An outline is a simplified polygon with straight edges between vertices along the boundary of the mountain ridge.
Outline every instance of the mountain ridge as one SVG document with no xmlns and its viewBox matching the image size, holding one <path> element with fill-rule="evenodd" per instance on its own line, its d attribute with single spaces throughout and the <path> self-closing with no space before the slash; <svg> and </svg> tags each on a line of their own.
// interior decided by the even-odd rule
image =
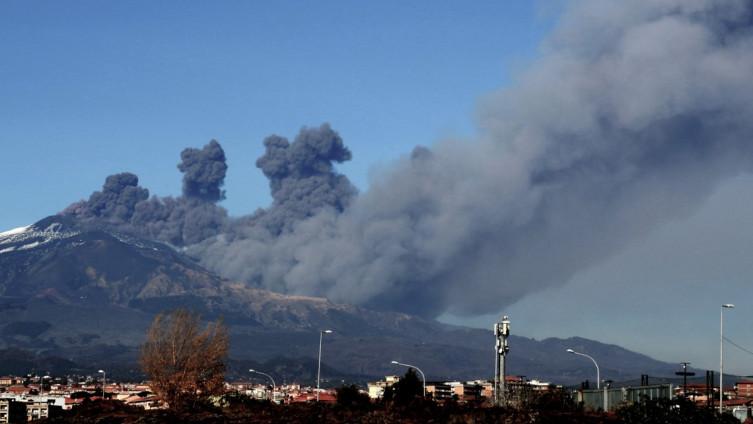
<svg viewBox="0 0 753 424">
<path fill-rule="evenodd" d="M 269 361 L 277 357 L 310 358 L 315 355 L 320 330 L 326 328 L 336 331 L 326 337 L 323 361 L 344 376 L 376 376 L 399 373 L 389 362 L 394 359 L 412 363 L 418 362 L 427 374 L 438 378 L 459 379 L 488 378 L 492 376 L 494 339 L 490 331 L 446 324 L 399 312 L 376 311 L 357 306 L 333 303 L 323 298 L 280 294 L 221 279 L 169 245 L 82 224 L 67 216 L 50 216 L 30 226 L 0 235 L 0 331 L 3 335 L 0 348 L 19 348 L 98 366 L 129 364 L 131 372 L 137 372 L 138 347 L 154 315 L 164 310 L 183 307 L 195 310 L 208 320 L 222 318 L 231 330 L 231 358 L 235 361 Z M 539 341 L 520 336 L 511 336 L 510 373 L 567 383 L 582 381 L 592 374 L 591 365 L 564 352 L 567 346 L 603 356 L 603 375 L 614 380 L 632 379 L 642 374 L 671 375 L 674 366 L 622 348 L 581 338 L 567 339 L 549 338 Z"/>
</svg>

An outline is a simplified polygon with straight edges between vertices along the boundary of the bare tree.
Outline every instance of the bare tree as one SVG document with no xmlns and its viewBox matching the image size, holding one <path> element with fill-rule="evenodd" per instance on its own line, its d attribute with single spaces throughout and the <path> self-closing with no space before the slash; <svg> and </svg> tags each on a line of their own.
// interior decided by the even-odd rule
<svg viewBox="0 0 753 424">
<path fill-rule="evenodd" d="M 208 324 L 202 328 L 200 315 L 180 308 L 174 311 L 157 315 L 147 333 L 146 341 L 142 347 L 141 360 L 142 368 L 151 381 L 151 388 L 174 409 L 192 409 L 212 395 L 223 393 L 225 362 L 229 345 L 228 329 L 219 321 Z"/>
</svg>

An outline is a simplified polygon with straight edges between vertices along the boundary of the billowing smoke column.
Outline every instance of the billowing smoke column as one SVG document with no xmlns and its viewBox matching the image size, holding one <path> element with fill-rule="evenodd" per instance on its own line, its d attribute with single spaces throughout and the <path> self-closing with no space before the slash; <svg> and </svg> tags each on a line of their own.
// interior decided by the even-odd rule
<svg viewBox="0 0 753 424">
<path fill-rule="evenodd" d="M 668 221 L 692 213 L 722 179 L 751 170 L 753 163 L 753 4 L 742 0 L 658 0 L 652 1 L 586 0 L 572 2 L 538 60 L 509 88 L 488 97 L 481 108 L 482 136 L 473 142 L 447 141 L 429 148 L 419 147 L 374 180 L 368 191 L 358 196 L 346 177 L 336 173 L 333 165 L 351 158 L 340 137 L 327 126 L 303 129 L 292 143 L 276 135 L 265 140 L 266 152 L 256 165 L 269 177 L 274 201 L 270 207 L 249 216 L 229 220 L 224 210 L 212 202 L 219 200 L 224 167 L 185 164 L 187 187 L 182 198 L 148 198 L 133 176 L 116 178 L 88 200 L 69 209 L 77 215 L 124 223 L 150 236 L 187 246 L 187 252 L 223 276 L 286 293 L 326 296 L 333 300 L 435 316 L 445 312 L 472 314 L 495 312 L 530 293 L 565 282 L 576 273 L 607 258 L 634 239 Z M 224 164 L 224 158 L 194 153 L 189 154 Z"/>
<path fill-rule="evenodd" d="M 245 233 L 211 239 L 190 249 L 204 264 L 225 275 L 284 292 L 327 296 L 331 299 L 434 316 L 446 311 L 461 314 L 495 312 L 529 293 L 567 281 L 574 274 L 617 252 L 622 246 L 666 221 L 690 214 L 722 179 L 751 169 L 753 123 L 753 21 L 750 1 L 728 0 L 671 0 L 636 2 L 591 0 L 573 2 L 539 57 L 512 87 L 491 96 L 482 107 L 483 136 L 474 142 L 444 142 L 429 149 L 419 149 L 372 182 L 369 190 L 353 200 L 343 213 L 329 207 L 272 237 L 247 226 Z M 269 142 L 268 149 L 274 149 L 278 142 Z"/>
<path fill-rule="evenodd" d="M 351 152 L 344 146 L 342 138 L 326 124 L 316 128 L 303 128 L 291 145 L 287 139 L 274 135 L 263 140 L 267 152 L 257 160 L 256 164 L 269 179 L 273 202 L 272 206 L 264 212 L 260 219 L 273 234 L 278 235 L 284 231 L 292 230 L 294 224 L 325 208 L 330 208 L 342 213 L 356 193 L 355 189 L 346 177 L 334 171 L 333 163 L 341 163 L 351 159 Z"/>
<path fill-rule="evenodd" d="M 216 140 L 212 140 L 203 149 L 187 148 L 181 152 L 181 162 L 178 166 L 179 170 L 184 173 L 183 184 L 183 197 L 194 198 L 212 202 L 216 202 L 225 198 L 225 192 L 221 190 L 227 170 L 227 166 L 224 151 Z"/>
<path fill-rule="evenodd" d="M 182 162 L 177 166 L 184 174 L 184 195 L 178 198 L 154 196 L 150 198 L 148 190 L 138 186 L 138 177 L 130 172 L 108 176 L 101 192 L 94 192 L 88 200 L 75 203 L 67 208 L 63 213 L 75 216 L 85 223 L 95 225 L 104 225 L 119 230 L 181 246 L 196 243 L 219 233 L 226 225 L 227 211 L 213 203 L 224 198 L 224 192 L 219 189 L 224 183 L 224 179 L 227 168 L 224 152 L 219 144 L 213 140 L 202 149 L 185 149 L 181 155 Z"/>
<path fill-rule="evenodd" d="M 101 191 L 93 192 L 88 201 L 80 201 L 68 207 L 66 212 L 85 218 L 101 218 L 112 223 L 127 222 L 133 216 L 136 205 L 149 197 L 149 190 L 138 186 L 138 177 L 131 173 L 121 173 L 107 177 Z"/>
</svg>

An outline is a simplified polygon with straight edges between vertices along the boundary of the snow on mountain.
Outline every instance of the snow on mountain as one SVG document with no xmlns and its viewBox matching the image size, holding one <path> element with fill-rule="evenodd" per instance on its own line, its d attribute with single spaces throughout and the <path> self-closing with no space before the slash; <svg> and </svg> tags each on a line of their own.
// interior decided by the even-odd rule
<svg viewBox="0 0 753 424">
<path fill-rule="evenodd" d="M 32 225 L 16 228 L 0 233 L 0 254 L 2 254 L 31 249 L 44 245 L 54 240 L 64 239 L 78 235 L 81 232 L 71 229 L 67 229 L 64 223 L 51 217 Z"/>
<path fill-rule="evenodd" d="M 9 236 L 25 232 L 30 226 L 29 224 L 29 226 L 25 226 L 14 228 L 10 230 L 4 232 L 0 232 L 0 238 L 2 238 L 6 236 Z"/>
</svg>

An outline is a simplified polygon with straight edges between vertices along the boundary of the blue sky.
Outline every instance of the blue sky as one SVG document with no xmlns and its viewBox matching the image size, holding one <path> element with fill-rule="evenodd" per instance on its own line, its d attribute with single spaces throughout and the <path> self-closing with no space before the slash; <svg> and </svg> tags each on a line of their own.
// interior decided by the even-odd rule
<svg viewBox="0 0 753 424">
<path fill-rule="evenodd" d="M 353 161 L 340 167 L 361 190 L 367 187 L 369 170 L 410 151 L 415 144 L 429 144 L 442 137 L 470 135 L 474 130 L 474 111 L 479 97 L 509 80 L 510 71 L 531 57 L 548 26 L 540 7 L 526 1 L 440 2 L 240 2 L 41 2 L 10 1 L 0 4 L 0 126 L 0 143 L 5 172 L 14 182 L 0 185 L 4 206 L 0 212 L 0 229 L 23 225 L 59 210 L 99 188 L 107 175 L 124 170 L 136 173 L 145 187 L 160 195 L 179 194 L 181 177 L 175 166 L 182 148 L 202 145 L 215 137 L 226 150 L 230 169 L 226 180 L 227 198 L 223 205 L 237 216 L 269 203 L 267 182 L 253 164 L 262 151 L 262 138 L 273 133 L 293 137 L 301 126 L 330 122 L 354 153 Z"/>
<path fill-rule="evenodd" d="M 269 204 L 267 181 L 253 164 L 262 151 L 261 139 L 273 133 L 293 137 L 301 126 L 330 122 L 353 152 L 353 160 L 339 167 L 362 191 L 368 187 L 369 172 L 409 152 L 416 144 L 431 144 L 443 138 L 474 136 L 476 105 L 484 95 L 507 84 L 536 54 L 538 44 L 551 28 L 558 2 L 504 1 L 347 2 L 343 1 L 207 2 L 147 1 L 113 2 L 90 1 L 50 2 L 3 1 L 0 5 L 0 149 L 4 179 L 0 186 L 0 230 L 32 223 L 99 189 L 108 174 L 125 171 L 135 172 L 154 195 L 179 195 L 182 178 L 176 167 L 182 148 L 202 146 L 212 138 L 219 140 L 228 155 L 227 200 L 222 204 L 236 216 Z M 743 253 L 750 251 L 753 229 L 753 180 L 741 177 L 720 188 L 701 211 L 684 221 L 671 224 L 598 267 L 586 271 L 561 287 L 537 293 L 508 308 L 515 333 L 536 337 L 580 335 L 626 346 L 668 361 L 690 360 L 694 366 L 713 368 L 718 365 L 718 304 L 749 299 L 750 260 Z M 730 312 L 729 336 L 743 345 L 752 347 L 751 313 L 746 309 Z M 747 375 L 750 356 L 729 348 L 729 369 Z M 494 317 L 488 316 L 468 320 L 448 319 L 488 328 Z"/>
</svg>

